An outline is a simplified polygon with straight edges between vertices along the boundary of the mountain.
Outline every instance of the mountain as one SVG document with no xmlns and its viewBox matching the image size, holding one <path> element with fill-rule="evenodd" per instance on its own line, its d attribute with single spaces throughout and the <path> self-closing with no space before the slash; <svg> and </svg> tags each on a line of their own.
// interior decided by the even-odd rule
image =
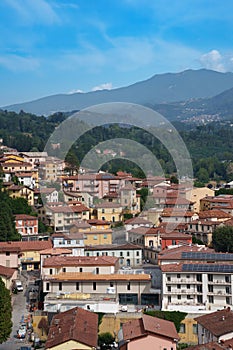
<svg viewBox="0 0 233 350">
<path fill-rule="evenodd" d="M 38 115 L 50 115 L 58 111 L 64 112 L 71 111 L 76 111 L 97 104 L 112 102 L 128 102 L 140 104 L 148 106 L 153 106 L 156 104 L 164 104 L 179 101 L 186 101 L 192 99 L 207 98 L 218 94 L 228 89 L 233 88 L 233 73 L 222 73 L 204 69 L 199 70 L 188 70 L 178 73 L 174 73 L 158 74 L 147 80 L 139 82 L 129 86 L 111 90 L 104 90 L 85 93 L 63 94 L 54 95 L 42 98 L 29 102 L 2 107 L 1 109 L 18 112 L 21 110 Z"/>
</svg>

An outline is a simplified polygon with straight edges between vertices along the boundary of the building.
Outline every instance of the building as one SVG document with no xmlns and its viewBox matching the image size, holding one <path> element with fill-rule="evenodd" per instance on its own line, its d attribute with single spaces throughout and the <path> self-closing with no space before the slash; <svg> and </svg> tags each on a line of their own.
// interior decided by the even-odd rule
<svg viewBox="0 0 233 350">
<path fill-rule="evenodd" d="M 216 341 L 217 342 L 221 342 L 232 338 L 233 332 L 233 313 L 229 307 L 219 310 L 215 312 L 200 316 L 194 319 L 197 321 L 198 339 L 198 344 L 203 344 Z"/>
<path fill-rule="evenodd" d="M 84 254 L 84 240 L 83 233 L 81 232 L 67 234 L 60 232 L 61 233 L 57 232 L 53 234 L 52 233 L 51 238 L 53 243 L 53 247 L 59 249 L 57 248 L 62 248 L 69 249 L 72 253 L 72 255 L 79 256 L 83 256 Z"/>
<path fill-rule="evenodd" d="M 165 320 L 159 318 L 146 315 L 144 315 L 139 319 L 135 319 L 125 323 L 122 326 L 122 331 L 120 331 L 118 336 L 119 342 L 119 350 L 132 350 L 145 349 L 149 350 L 160 349 L 167 349 L 171 350 L 176 348 L 179 337 L 173 322 Z"/>
<path fill-rule="evenodd" d="M 121 221 L 122 217 L 122 208 L 121 204 L 108 202 L 103 202 L 101 203 L 96 205 L 94 209 L 93 208 L 92 216 L 91 218 L 105 221 L 105 220 L 112 223 Z"/>
<path fill-rule="evenodd" d="M 50 311 L 55 311 L 59 308 L 67 309 L 73 306 L 80 306 L 96 312 L 118 312 L 119 308 L 119 304 L 124 305 L 130 304 L 135 305 L 148 304 L 148 299 L 155 298 L 151 286 L 151 276 L 141 272 L 119 270 L 119 259 L 111 256 L 87 257 L 57 257 L 48 258 L 44 260 L 42 272 L 43 288 L 44 293 L 46 293 L 44 305 L 45 310 Z"/>
<path fill-rule="evenodd" d="M 17 279 L 18 271 L 15 269 L 14 269 L 0 265 L 0 277 L 4 283 L 6 288 L 9 290 L 11 290 L 13 285 L 13 281 Z"/>
<path fill-rule="evenodd" d="M 113 256 L 119 258 L 119 263 L 120 267 L 125 266 L 129 266 L 135 268 L 139 268 L 142 264 L 142 247 L 139 246 L 134 244 L 129 243 L 125 243 L 127 244 L 119 245 L 115 244 L 105 245 L 85 246 L 85 256 Z"/>
<path fill-rule="evenodd" d="M 45 345 L 45 349 L 50 350 L 54 350 L 65 349 L 69 350 L 73 349 L 80 350 L 93 350 L 97 349 L 98 331 L 98 315 L 94 313 L 81 309 L 77 307 L 70 310 L 55 315 L 52 320 L 49 331 L 48 338 Z"/>
<path fill-rule="evenodd" d="M 32 236 L 38 235 L 38 218 L 34 216 L 23 214 L 17 214 L 19 215 L 15 215 L 15 225 L 17 230 L 20 234 L 23 237 L 27 237 L 29 240 L 31 235 Z"/>
<path fill-rule="evenodd" d="M 224 258 L 233 259 L 233 253 L 230 258 L 227 254 L 216 253 L 210 254 L 206 258 L 205 253 L 199 253 L 202 258 L 202 261 L 198 262 L 192 261 L 192 255 L 195 260 L 195 253 L 189 255 L 190 262 L 182 263 L 165 264 L 161 266 L 162 276 L 162 310 L 173 311 L 174 310 L 192 313 L 209 312 L 232 305 L 232 298 L 233 264 L 225 262 Z"/>
</svg>

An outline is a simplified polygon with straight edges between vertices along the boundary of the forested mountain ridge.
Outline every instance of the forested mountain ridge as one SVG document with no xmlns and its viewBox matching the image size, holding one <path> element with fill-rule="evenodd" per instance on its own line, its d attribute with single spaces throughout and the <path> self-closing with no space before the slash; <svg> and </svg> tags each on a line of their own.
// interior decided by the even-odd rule
<svg viewBox="0 0 233 350">
<path fill-rule="evenodd" d="M 230 120 L 224 124 L 220 122 L 210 123 L 206 125 L 194 127 L 193 129 L 180 131 L 180 134 L 184 141 L 190 153 L 193 164 L 194 174 L 197 179 L 202 182 L 207 182 L 211 179 L 220 180 L 233 179 L 233 174 L 231 173 L 233 157 L 233 128 Z M 47 118 L 34 116 L 28 113 L 21 112 L 17 114 L 13 112 L 2 111 L 0 114 L 0 136 L 3 140 L 3 144 L 9 147 L 14 148 L 20 151 L 43 151 L 46 143 L 48 139 L 54 130 L 67 116 L 61 113 L 58 113 Z M 152 151 L 160 163 L 166 174 L 171 174 L 177 172 L 168 150 L 156 139 L 150 134 L 144 130 L 136 127 L 121 127 L 117 125 L 112 125 L 105 127 L 97 127 L 86 133 L 72 146 L 71 150 L 80 162 L 89 151 L 101 142 L 118 138 L 130 139 L 136 141 Z M 111 162 L 105 165 L 105 170 L 114 171 L 120 168 L 125 170 L 132 171 L 132 164 L 118 160 L 117 162 Z"/>
</svg>

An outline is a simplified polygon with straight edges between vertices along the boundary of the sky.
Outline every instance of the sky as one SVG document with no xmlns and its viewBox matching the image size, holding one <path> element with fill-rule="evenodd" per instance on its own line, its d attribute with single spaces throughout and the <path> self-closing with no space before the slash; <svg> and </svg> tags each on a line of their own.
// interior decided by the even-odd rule
<svg viewBox="0 0 233 350">
<path fill-rule="evenodd" d="M 178 72 L 188 69 L 198 69 L 205 68 L 223 72 L 233 71 L 233 0 L 227 0 L 40 0 L 0 0 L 0 107 L 16 103 L 30 101 L 46 96 L 62 93 L 86 92 L 101 89 L 112 89 L 132 84 L 149 78 L 156 74 L 171 72 Z"/>
</svg>

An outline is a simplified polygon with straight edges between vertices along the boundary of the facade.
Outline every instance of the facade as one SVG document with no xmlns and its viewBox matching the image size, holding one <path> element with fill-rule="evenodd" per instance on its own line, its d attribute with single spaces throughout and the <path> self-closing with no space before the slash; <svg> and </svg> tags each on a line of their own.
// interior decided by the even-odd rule
<svg viewBox="0 0 233 350">
<path fill-rule="evenodd" d="M 12 244 L 12 242 L 0 242 L 0 265 L 10 268 L 18 269 L 18 268 L 20 264 L 21 248 L 18 246 L 20 245 Z"/>
<path fill-rule="evenodd" d="M 57 248 L 62 248 L 69 249 L 72 253 L 72 255 L 77 256 L 83 256 L 84 254 L 84 242 L 83 233 L 80 232 L 71 234 L 65 234 L 61 232 L 62 233 L 56 233 L 52 234 L 51 238 L 53 243 L 53 247 L 59 249 Z"/>
<path fill-rule="evenodd" d="M 13 285 L 13 281 L 17 279 L 18 271 L 15 269 L 14 269 L 0 265 L 0 277 L 4 283 L 6 288 L 10 291 Z"/>
<path fill-rule="evenodd" d="M 120 267 L 124 266 L 128 266 L 136 268 L 140 267 L 142 264 L 142 247 L 129 243 L 123 245 L 109 244 L 111 245 L 87 246 L 85 248 L 85 256 L 113 256 L 119 258 L 119 263 Z"/>
<path fill-rule="evenodd" d="M 217 259 L 214 255 L 211 259 L 219 262 L 203 262 L 193 263 L 192 260 L 186 263 L 165 264 L 161 266 L 162 276 L 162 310 L 172 311 L 173 310 L 189 312 L 193 313 L 208 312 L 214 311 L 220 308 L 232 305 L 232 291 L 233 265 L 222 261 L 219 254 Z"/>
<path fill-rule="evenodd" d="M 28 237 L 30 240 L 30 236 L 33 236 L 38 235 L 38 219 L 37 217 L 24 214 L 19 214 L 15 216 L 15 223 L 17 231 L 19 232 L 22 237 Z"/>
<path fill-rule="evenodd" d="M 121 221 L 122 217 L 122 207 L 120 204 L 116 203 L 105 202 L 96 205 L 95 208 L 92 213 L 92 217 L 91 218 L 99 220 L 107 221 L 112 223 Z"/>
<path fill-rule="evenodd" d="M 167 321 L 159 318 L 146 315 L 143 315 L 142 318 L 132 320 L 123 324 L 122 331 L 120 331 L 118 336 L 119 340 L 119 350 L 133 350 L 146 349 L 150 350 L 159 349 L 167 349 L 171 350 L 176 348 L 179 337 L 173 322 Z"/>
<path fill-rule="evenodd" d="M 193 211 L 196 213 L 199 213 L 200 209 L 200 200 L 207 197 L 211 197 L 214 196 L 215 191 L 206 187 L 204 187 L 196 188 L 195 187 L 191 189 L 186 191 L 186 198 L 193 202 L 194 203 L 193 207 Z"/>
</svg>

